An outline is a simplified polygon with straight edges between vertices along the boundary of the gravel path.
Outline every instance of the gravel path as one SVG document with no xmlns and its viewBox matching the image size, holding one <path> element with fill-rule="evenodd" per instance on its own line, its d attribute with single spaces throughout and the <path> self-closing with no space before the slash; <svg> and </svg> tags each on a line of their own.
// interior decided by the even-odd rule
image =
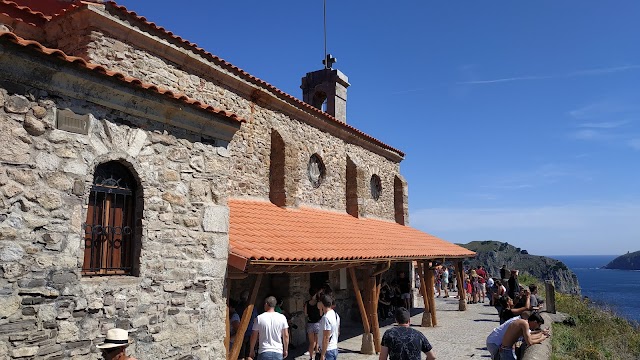
<svg viewBox="0 0 640 360">
<path fill-rule="evenodd" d="M 490 357 L 485 345 L 486 336 L 499 324 L 497 312 L 494 307 L 489 306 L 487 302 L 483 304 L 469 304 L 464 312 L 458 311 L 458 300 L 453 298 L 436 298 L 436 303 L 438 326 L 429 328 L 420 327 L 422 316 L 422 309 L 415 309 L 411 321 L 415 329 L 423 332 L 432 345 L 437 359 L 465 359 L 469 358 L 480 359 Z M 342 329 L 339 344 L 340 360 L 367 360 L 377 359 L 379 355 L 364 355 L 359 353 L 362 341 L 362 327 Z M 386 321 L 381 329 L 381 334 L 394 325 Z M 308 355 L 294 354 L 299 356 L 295 357 L 296 360 L 308 360 Z"/>
</svg>

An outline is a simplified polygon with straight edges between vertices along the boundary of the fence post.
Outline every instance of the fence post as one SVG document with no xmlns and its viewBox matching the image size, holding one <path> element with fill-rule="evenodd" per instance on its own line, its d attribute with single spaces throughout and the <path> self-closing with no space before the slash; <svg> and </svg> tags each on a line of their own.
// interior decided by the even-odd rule
<svg viewBox="0 0 640 360">
<path fill-rule="evenodd" d="M 546 312 L 554 314 L 556 313 L 555 290 L 555 286 L 553 280 L 545 280 L 546 302 Z"/>
</svg>

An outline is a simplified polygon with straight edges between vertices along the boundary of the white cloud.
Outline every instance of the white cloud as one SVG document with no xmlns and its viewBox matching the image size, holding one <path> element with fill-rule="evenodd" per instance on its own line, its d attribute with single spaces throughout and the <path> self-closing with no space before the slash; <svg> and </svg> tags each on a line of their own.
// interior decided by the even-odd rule
<svg viewBox="0 0 640 360">
<path fill-rule="evenodd" d="M 570 137 L 581 140 L 602 140 L 608 138 L 608 136 L 599 131 L 590 129 L 581 129 L 583 130 L 578 130 L 571 133 L 570 132 Z"/>
<path fill-rule="evenodd" d="M 474 80 L 459 82 L 457 84 L 477 85 L 503 83 L 522 81 L 543 80 L 547 79 L 568 78 L 591 76 L 597 76 L 635 70 L 640 69 L 640 65 L 634 65 L 614 66 L 610 67 L 582 70 L 562 74 L 540 75 L 529 75 L 509 77 L 480 80 Z"/>
<path fill-rule="evenodd" d="M 640 150 L 640 138 L 635 138 L 630 140 L 629 139 L 628 145 L 632 148 L 636 150 Z"/>
<path fill-rule="evenodd" d="M 435 208 L 412 211 L 410 215 L 411 226 L 441 237 L 452 242 L 465 243 L 469 241 L 494 239 L 507 242 L 527 249 L 534 254 L 619 254 L 629 251 L 640 250 L 640 245 L 636 245 L 640 234 L 640 206 L 629 204 L 573 204 L 562 206 L 548 206 L 519 208 L 515 207 L 503 208 Z"/>
<path fill-rule="evenodd" d="M 629 123 L 629 121 L 605 121 L 603 122 L 598 122 L 582 123 L 578 125 L 579 127 L 588 128 L 606 129 L 610 129 L 617 128 Z"/>
</svg>

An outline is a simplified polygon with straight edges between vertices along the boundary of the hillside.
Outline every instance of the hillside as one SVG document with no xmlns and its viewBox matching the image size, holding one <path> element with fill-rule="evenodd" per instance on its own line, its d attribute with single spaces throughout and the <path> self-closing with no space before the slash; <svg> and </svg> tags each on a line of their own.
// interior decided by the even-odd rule
<svg viewBox="0 0 640 360">
<path fill-rule="evenodd" d="M 476 258 L 465 261 L 465 264 L 475 267 L 479 265 L 484 265 L 489 273 L 494 277 L 500 277 L 499 269 L 506 264 L 508 269 L 518 269 L 521 273 L 526 272 L 535 277 L 542 280 L 553 280 L 558 291 L 571 294 L 579 294 L 580 290 L 577 277 L 563 262 L 547 257 L 528 254 L 527 250 L 521 249 L 508 244 L 496 241 L 476 241 L 465 244 L 457 244 L 477 253 Z"/>
<path fill-rule="evenodd" d="M 640 270 L 640 251 L 635 251 L 637 252 L 630 253 L 617 257 L 603 268 L 609 269 L 632 270 Z"/>
</svg>

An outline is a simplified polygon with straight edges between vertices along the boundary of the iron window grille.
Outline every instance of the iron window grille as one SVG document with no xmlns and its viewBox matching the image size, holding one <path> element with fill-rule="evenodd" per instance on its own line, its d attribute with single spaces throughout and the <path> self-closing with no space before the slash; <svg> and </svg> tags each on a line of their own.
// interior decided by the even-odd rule
<svg viewBox="0 0 640 360">
<path fill-rule="evenodd" d="M 83 225 L 84 239 L 84 259 L 82 273 L 86 275 L 128 275 L 132 274 L 133 256 L 133 245 L 135 238 L 135 197 L 136 183 L 129 171 L 124 165 L 116 162 L 108 162 L 97 167 L 90 195 L 86 221 Z"/>
</svg>

